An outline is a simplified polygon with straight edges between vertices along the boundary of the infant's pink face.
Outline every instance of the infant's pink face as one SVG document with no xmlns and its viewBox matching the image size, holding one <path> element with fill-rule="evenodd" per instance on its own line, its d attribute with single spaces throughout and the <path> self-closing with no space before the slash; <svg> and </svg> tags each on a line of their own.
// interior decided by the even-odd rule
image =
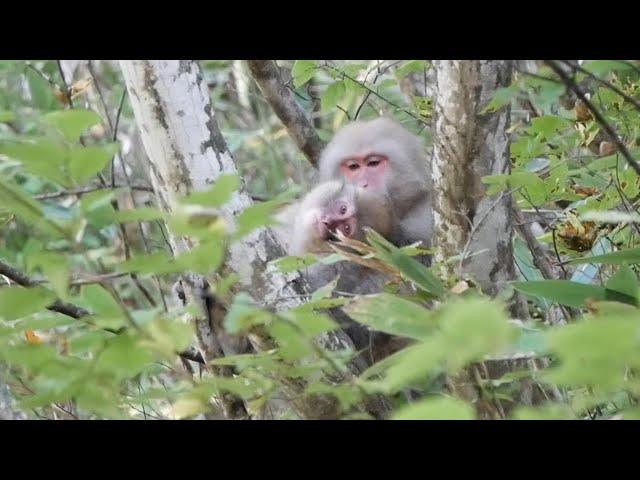
<svg viewBox="0 0 640 480">
<path fill-rule="evenodd" d="M 316 217 L 315 228 L 322 239 L 327 240 L 331 238 L 332 234 L 339 232 L 347 237 L 351 237 L 355 232 L 357 228 L 356 212 L 353 204 L 342 199 L 338 199 L 329 203 L 323 210 L 319 211 Z"/>
</svg>

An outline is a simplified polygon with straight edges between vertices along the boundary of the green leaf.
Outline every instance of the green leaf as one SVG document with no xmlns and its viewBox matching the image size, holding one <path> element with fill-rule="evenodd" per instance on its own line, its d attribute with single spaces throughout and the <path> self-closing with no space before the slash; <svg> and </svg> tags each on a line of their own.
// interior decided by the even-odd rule
<svg viewBox="0 0 640 480">
<path fill-rule="evenodd" d="M 272 216 L 282 203 L 279 201 L 273 200 L 252 205 L 244 210 L 237 216 L 237 229 L 234 236 L 235 239 L 239 239 L 258 228 L 275 224 L 276 220 Z"/>
<path fill-rule="evenodd" d="M 397 78 L 402 78 L 406 77 L 409 73 L 422 73 L 427 69 L 428 65 L 425 60 L 413 60 L 409 61 L 400 67 L 395 70 L 395 74 Z"/>
<path fill-rule="evenodd" d="M 376 330 L 395 335 L 421 340 L 429 337 L 437 326 L 430 311 L 410 301 L 385 293 L 361 297 L 349 303 L 343 310 L 352 318 L 358 322 L 371 327 Z"/>
<path fill-rule="evenodd" d="M 224 243 L 218 239 L 204 241 L 194 248 L 176 257 L 173 266 L 175 272 L 188 271 L 204 274 L 212 273 L 222 266 L 225 256 Z"/>
<path fill-rule="evenodd" d="M 80 355 L 84 353 L 95 351 L 103 347 L 109 339 L 113 338 L 113 334 L 103 330 L 93 330 L 88 332 L 84 331 L 78 335 L 70 339 L 69 344 L 69 351 L 75 355 Z"/>
<path fill-rule="evenodd" d="M 440 331 L 432 334 L 428 339 L 417 345 L 408 347 L 395 356 L 393 364 L 389 366 L 384 379 L 367 381 L 366 385 L 374 391 L 392 394 L 416 381 L 423 381 L 433 378 L 444 371 L 453 373 L 470 362 L 482 360 L 487 356 L 505 351 L 513 341 L 516 333 L 514 328 L 509 324 L 504 308 L 500 303 L 486 299 L 469 297 L 447 303 L 433 314 L 441 326 Z"/>
<path fill-rule="evenodd" d="M 60 110 L 48 113 L 41 118 L 43 122 L 52 126 L 61 132 L 67 141 L 74 142 L 78 140 L 81 134 L 91 126 L 101 123 L 101 117 L 94 111 L 83 109 L 75 109 L 71 110 Z"/>
<path fill-rule="evenodd" d="M 136 272 L 140 274 L 162 274 L 175 272 L 178 268 L 173 265 L 173 259 L 170 253 L 166 251 L 160 251 L 151 254 L 137 255 L 129 260 L 116 265 L 116 270 L 119 272 L 129 273 L 130 272 Z"/>
<path fill-rule="evenodd" d="M 269 321 L 273 317 L 270 313 L 264 310 L 257 308 L 249 295 L 243 292 L 239 292 L 234 298 L 234 300 L 225 318 L 224 323 L 225 331 L 232 335 L 244 332 L 254 325 L 260 325 Z"/>
<path fill-rule="evenodd" d="M 270 334 L 276 341 L 279 348 L 278 353 L 283 359 L 288 361 L 300 359 L 312 355 L 314 352 L 309 341 L 305 336 L 303 332 L 286 322 L 280 321 L 275 321 L 267 327 Z"/>
<path fill-rule="evenodd" d="M 20 320 L 14 324 L 13 328 L 15 332 L 21 332 L 29 329 L 32 330 L 47 330 L 59 327 L 74 325 L 78 325 L 79 320 L 59 313 L 48 311 L 42 311 L 44 312 L 39 312 L 34 315 Z"/>
<path fill-rule="evenodd" d="M 86 285 L 82 287 L 82 298 L 85 305 L 96 314 L 107 317 L 121 317 L 123 313 L 121 307 L 112 296 L 102 285 L 96 284 Z"/>
<path fill-rule="evenodd" d="M 471 420 L 475 419 L 475 412 L 472 406 L 461 400 L 454 398 L 439 398 L 437 399 L 428 399 L 417 402 L 407 406 L 394 413 L 392 417 L 393 420 Z"/>
<path fill-rule="evenodd" d="M 15 114 L 11 111 L 4 110 L 0 110 L 0 123 L 5 123 L 14 121 L 16 118 Z"/>
<path fill-rule="evenodd" d="M 105 347 L 97 358 L 96 365 L 96 370 L 101 371 L 110 372 L 120 378 L 126 378 L 131 377 L 141 372 L 147 364 L 153 361 L 153 355 L 142 345 L 140 341 L 131 335 L 127 334 L 121 334 L 116 337 L 107 341 Z"/>
<path fill-rule="evenodd" d="M 538 280 L 540 281 L 518 282 L 513 283 L 514 288 L 528 295 L 543 297 L 562 304 L 578 308 L 582 307 L 587 299 L 598 300 L 604 300 L 606 297 L 605 289 L 602 287 L 563 280 Z"/>
<path fill-rule="evenodd" d="M 118 189 L 106 188 L 83 194 L 79 202 L 81 211 L 84 215 L 84 218 L 92 225 L 99 229 L 111 224 L 115 222 L 116 212 L 111 203 L 114 198 L 120 193 Z"/>
<path fill-rule="evenodd" d="M 602 211 L 590 210 L 579 215 L 580 220 L 585 221 L 594 221 L 602 223 L 617 224 L 626 222 L 631 223 L 640 223 L 640 215 L 636 213 L 632 213 L 617 211 Z"/>
<path fill-rule="evenodd" d="M 322 111 L 326 113 L 330 112 L 335 109 L 338 103 L 345 95 L 346 89 L 344 81 L 337 81 L 329 86 L 324 93 L 321 98 L 321 105 Z"/>
<path fill-rule="evenodd" d="M 216 208 L 204 207 L 197 205 L 185 205 L 180 207 L 168 218 L 169 228 L 175 235 L 191 236 L 202 239 L 213 236 L 217 237 L 227 232 L 228 227 L 224 218 Z"/>
<path fill-rule="evenodd" d="M 313 293 L 311 298 L 311 302 L 315 302 L 324 299 L 330 298 L 338 283 L 339 277 L 336 277 L 335 279 L 329 282 L 325 285 L 319 288 Z"/>
<path fill-rule="evenodd" d="M 537 408 L 531 407 L 521 407 L 516 410 L 513 415 L 513 418 L 517 420 L 569 420 L 577 418 L 568 405 L 551 405 Z"/>
<path fill-rule="evenodd" d="M 504 352 L 513 342 L 517 337 L 517 331 L 509 322 L 504 306 L 495 300 L 470 297 L 445 304 L 438 312 L 439 320 L 442 325 L 442 334 L 443 338 L 442 347 L 446 353 L 447 368 L 452 372 L 471 362 L 480 360 L 486 356 Z"/>
<path fill-rule="evenodd" d="M 338 324 L 325 314 L 318 313 L 307 308 L 301 307 L 294 308 L 282 313 L 281 316 L 288 319 L 300 328 L 305 335 L 311 337 L 334 330 L 338 328 Z"/>
<path fill-rule="evenodd" d="M 613 71 L 618 71 L 631 70 L 633 67 L 621 61 L 611 60 L 590 60 L 592 61 L 587 61 L 581 66 L 586 70 L 602 78 L 607 74 Z"/>
<path fill-rule="evenodd" d="M 54 106 L 56 101 L 53 93 L 52 86 L 40 75 L 36 72 L 30 69 L 26 69 L 25 72 L 34 107 L 40 110 L 49 110 Z"/>
<path fill-rule="evenodd" d="M 203 191 L 195 192 L 185 198 L 181 199 L 181 203 L 195 204 L 207 207 L 220 207 L 229 201 L 232 197 L 233 193 L 239 189 L 241 183 L 239 175 L 234 174 L 221 174 L 210 189 Z"/>
<path fill-rule="evenodd" d="M 439 297 L 445 294 L 446 292 L 440 280 L 431 273 L 428 268 L 413 258 L 407 255 L 374 231 L 367 228 L 367 239 L 372 246 L 376 249 L 376 252 L 381 259 L 394 266 L 407 278 L 414 282 L 418 287 L 426 292 Z"/>
<path fill-rule="evenodd" d="M 26 222 L 37 228 L 41 229 L 45 232 L 55 236 L 66 236 L 67 234 L 62 227 L 45 216 L 40 204 L 27 195 L 20 189 L 1 177 L 0 178 L 0 204 L 19 217 Z"/>
<path fill-rule="evenodd" d="M 138 207 L 138 208 L 126 210 L 120 210 L 115 213 L 115 220 L 120 223 L 134 222 L 159 220 L 164 218 L 164 213 L 159 209 L 152 207 Z"/>
<path fill-rule="evenodd" d="M 635 248 L 631 248 L 618 251 L 602 255 L 590 256 L 583 257 L 570 260 L 569 263 L 575 264 L 590 263 L 601 263 L 618 265 L 633 264 L 640 264 L 640 247 Z"/>
<path fill-rule="evenodd" d="M 292 68 L 291 72 L 293 79 L 294 87 L 298 88 L 308 82 L 313 76 L 317 68 L 315 60 L 296 60 Z"/>
<path fill-rule="evenodd" d="M 0 153 L 21 162 L 26 171 L 43 178 L 67 187 L 71 186 L 69 179 L 65 171 L 68 160 L 68 149 L 64 146 L 49 139 L 44 138 L 41 138 L 26 142 L 7 142 L 0 145 Z"/>
<path fill-rule="evenodd" d="M 494 112 L 498 110 L 504 106 L 510 103 L 513 99 L 517 97 L 520 91 L 519 86 L 515 84 L 509 87 L 497 88 L 494 92 L 491 100 L 484 108 L 481 112 L 482 114 L 487 113 Z"/>
<path fill-rule="evenodd" d="M 555 115 L 546 115 L 539 117 L 533 118 L 531 127 L 529 127 L 529 133 L 534 135 L 539 134 L 545 139 L 549 139 L 553 137 L 557 131 L 567 128 L 571 125 L 571 121 Z"/>
<path fill-rule="evenodd" d="M 523 329 L 514 345 L 509 350 L 506 355 L 511 357 L 515 355 L 522 356 L 541 356 L 549 354 L 549 347 L 547 343 L 547 339 L 544 332 L 530 329 Z"/>
<path fill-rule="evenodd" d="M 70 274 L 71 266 L 68 256 L 57 252 L 39 251 L 29 256 L 29 264 L 40 268 L 45 277 L 48 279 L 54 292 L 61 298 L 66 299 L 70 281 Z"/>
<path fill-rule="evenodd" d="M 604 390 L 612 390 L 618 388 L 624 388 L 628 367 L 636 368 L 640 367 L 640 358 L 638 354 L 640 346 L 640 317 L 635 310 L 633 314 L 604 314 L 590 319 L 567 325 L 560 329 L 549 331 L 549 345 L 556 354 L 559 360 L 555 368 L 545 375 L 545 380 L 562 385 L 571 386 L 581 386 L 585 385 L 596 386 Z"/>
<path fill-rule="evenodd" d="M 76 148 L 72 149 L 70 153 L 69 170 L 74 181 L 78 184 L 83 184 L 105 168 L 105 167 L 118 151 L 119 146 L 116 142 L 101 146 L 95 146 Z"/>
<path fill-rule="evenodd" d="M 184 351 L 190 344 L 194 337 L 194 329 L 193 324 L 163 317 L 159 317 L 144 328 L 151 338 L 143 340 L 142 345 L 148 346 L 161 353 L 168 358 L 174 357 L 176 352 Z"/>
<path fill-rule="evenodd" d="M 639 302 L 635 297 L 631 297 L 623 293 L 598 286 L 563 280 L 540 280 L 542 281 L 518 282 L 511 284 L 518 290 L 528 295 L 539 296 L 569 306 L 578 308 L 583 307 L 588 299 L 593 301 L 604 300 L 612 300 L 635 305 Z"/>
<path fill-rule="evenodd" d="M 55 299 L 55 295 L 49 290 L 43 287 L 35 287 L 27 288 L 11 285 L 13 286 L 3 286 L 0 290 L 0 317 L 6 320 L 11 320 L 30 315 L 46 309 Z"/>
<path fill-rule="evenodd" d="M 307 254 L 303 257 L 295 256 L 290 256 L 282 257 L 276 260 L 272 261 L 273 265 L 282 273 L 288 273 L 300 270 L 313 264 L 317 263 L 317 259 L 315 255 L 311 254 Z"/>
<path fill-rule="evenodd" d="M 616 291 L 635 299 L 637 305 L 638 294 L 639 288 L 637 276 L 630 267 L 626 265 L 622 265 L 614 275 L 609 279 L 605 285 L 606 289 Z"/>
</svg>

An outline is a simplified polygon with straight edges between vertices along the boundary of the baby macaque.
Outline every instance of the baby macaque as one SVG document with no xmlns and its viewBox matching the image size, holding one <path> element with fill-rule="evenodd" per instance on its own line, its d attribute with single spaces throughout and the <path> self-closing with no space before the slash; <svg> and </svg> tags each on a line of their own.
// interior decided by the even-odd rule
<svg viewBox="0 0 640 480">
<path fill-rule="evenodd" d="M 293 227 L 288 250 L 291 255 L 301 255 L 305 253 L 327 253 L 331 252 L 327 242 L 337 238 L 338 232 L 346 237 L 364 241 L 363 227 L 369 227 L 385 237 L 393 236 L 394 224 L 390 201 L 385 197 L 375 192 L 340 181 L 333 181 L 320 184 L 314 189 L 296 206 L 292 221 Z"/>
</svg>

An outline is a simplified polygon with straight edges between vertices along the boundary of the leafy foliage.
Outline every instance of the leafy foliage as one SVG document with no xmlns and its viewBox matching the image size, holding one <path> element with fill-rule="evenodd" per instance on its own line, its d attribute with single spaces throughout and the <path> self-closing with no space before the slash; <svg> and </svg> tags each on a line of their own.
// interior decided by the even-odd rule
<svg viewBox="0 0 640 480">
<path fill-rule="evenodd" d="M 512 286 L 530 299 L 532 319 L 511 319 L 507 305 L 470 288 L 451 288 L 451 279 L 439 277 L 439 265 L 428 268 L 416 260 L 414 247 L 397 248 L 372 231 L 368 233 L 367 243 L 320 260 L 312 255 L 279 259 L 273 266 L 290 273 L 320 261 L 327 263 L 357 259 L 391 275 L 385 292 L 366 296 L 341 296 L 332 282 L 312 294 L 302 306 L 278 312 L 258 303 L 223 267 L 229 246 L 257 228 L 273 224 L 272 214 L 298 190 L 305 190 L 312 178 L 310 169 L 248 79 L 242 62 L 210 61 L 202 63 L 222 129 L 249 192 L 263 200 L 239 214 L 234 230 L 218 214 L 242 184 L 238 175 L 223 176 L 209 189 L 181 197 L 179 209 L 171 214 L 160 211 L 153 202 L 143 166 L 144 152 L 133 140 L 136 126 L 128 102 L 118 109 L 124 88 L 117 68 L 104 61 L 98 67 L 102 102 L 84 77 L 71 84 L 71 106 L 54 61 L 0 62 L 0 261 L 28 274 L 37 284 L 28 288 L 0 281 L 0 361 L 11 372 L 11 386 L 24 408 L 37 417 L 124 418 L 189 418 L 221 409 L 212 399 L 235 395 L 255 415 L 272 400 L 296 398 L 291 385 L 304 380 L 304 395 L 331 395 L 337 400 L 340 418 L 366 418 L 363 401 L 382 394 L 393 401 L 393 419 L 467 419 L 480 417 L 475 401 L 449 388 L 452 379 L 505 359 L 548 360 L 548 367 L 480 380 L 482 398 L 497 404 L 516 403 L 509 416 L 522 419 L 578 418 L 620 415 L 628 419 L 638 415 L 640 353 L 637 215 L 640 182 L 588 112 L 570 97 L 545 66 L 534 76 L 516 75 L 512 85 L 497 92 L 484 108 L 485 113 L 512 106 L 511 147 L 512 173 L 483 178 L 489 195 L 511 190 L 519 208 L 537 216 L 544 229 L 537 239 L 565 272 L 564 279 L 544 279 L 522 239 L 513 239 L 521 279 Z M 319 135 L 325 139 L 345 121 L 388 113 L 418 133 L 429 122 L 432 99 L 406 87 L 407 82 L 426 78 L 432 67 L 427 61 L 344 62 L 299 60 L 288 63 L 295 97 L 314 118 Z M 178 307 L 170 299 L 170 285 L 186 271 L 204 274 L 226 307 L 223 328 L 233 338 L 266 331 L 275 342 L 265 349 L 210 360 L 211 374 L 192 378 L 182 367 L 178 356 L 196 342 L 192 317 L 201 313 L 193 307 Z M 375 331 L 399 338 L 404 346 L 354 377 L 344 374 L 358 352 L 329 350 L 313 340 L 340 327 L 330 312 L 339 307 L 353 320 Z M 640 113 L 629 100 L 580 71 L 575 74 L 636 159 L 640 150 Z M 592 61 L 581 66 L 636 100 L 640 94 L 638 65 L 612 61 Z M 518 405 L 514 388 L 523 377 L 544 391 L 558 387 L 561 394 L 536 407 Z M 174 257 L 166 239 L 166 227 L 200 242 L 191 251 Z M 50 309 L 62 300 L 88 312 L 74 317 Z M 557 304 L 569 307 L 569 324 L 549 320 Z M 407 401 L 408 390 L 424 395 L 417 401 Z M 233 78 L 238 89 L 226 88 Z M 219 373 L 231 367 L 233 375 Z"/>
</svg>

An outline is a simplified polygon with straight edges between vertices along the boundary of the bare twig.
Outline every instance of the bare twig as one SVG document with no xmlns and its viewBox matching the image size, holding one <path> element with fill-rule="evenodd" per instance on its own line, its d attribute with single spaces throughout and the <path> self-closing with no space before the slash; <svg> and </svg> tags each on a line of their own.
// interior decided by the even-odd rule
<svg viewBox="0 0 640 480">
<path fill-rule="evenodd" d="M 568 62 L 564 61 L 562 62 L 571 67 L 574 71 L 578 71 L 585 74 L 590 78 L 594 80 L 619 95 L 625 100 L 632 104 L 636 109 L 640 111 L 640 102 L 633 98 L 611 83 L 605 80 L 600 78 L 582 67 L 578 65 L 569 64 Z"/>
<path fill-rule="evenodd" d="M 104 186 L 91 186 L 73 190 L 66 190 L 55 192 L 42 194 L 34 196 L 35 199 L 40 200 L 47 200 L 59 198 L 67 196 L 77 196 L 93 192 L 104 189 Z M 128 188 L 139 191 L 153 192 L 153 189 L 151 187 L 140 185 L 120 185 L 113 188 Z"/>
<path fill-rule="evenodd" d="M 15 268 L 0 260 L 0 275 L 3 275 L 17 284 L 27 288 L 37 286 L 40 282 L 30 277 L 23 272 Z M 66 315 L 72 318 L 78 319 L 92 315 L 91 313 L 82 307 L 56 299 L 47 309 L 53 311 Z M 204 363 L 202 356 L 191 348 L 184 352 L 178 353 L 180 357 L 199 363 Z"/>
<path fill-rule="evenodd" d="M 555 61 L 549 60 L 545 62 L 560 78 L 569 90 L 571 90 L 581 100 L 604 130 L 610 139 L 618 148 L 624 158 L 635 171 L 640 176 L 640 163 L 634 159 L 624 143 L 617 136 L 614 129 L 607 121 L 600 112 L 586 96 L 582 89 L 578 86 L 574 80 L 569 77 Z"/>
</svg>

